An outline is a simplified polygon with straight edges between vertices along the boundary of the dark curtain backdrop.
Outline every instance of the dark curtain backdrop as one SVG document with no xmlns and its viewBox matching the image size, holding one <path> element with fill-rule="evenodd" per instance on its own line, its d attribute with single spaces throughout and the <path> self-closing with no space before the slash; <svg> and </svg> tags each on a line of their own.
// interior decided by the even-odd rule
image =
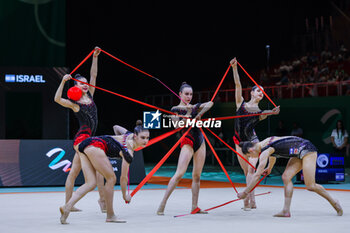
<svg viewBox="0 0 350 233">
<path fill-rule="evenodd" d="M 0 38 L 1 50 L 0 62 L 1 66 L 66 66 L 65 60 L 66 46 L 65 48 L 66 27 L 65 0 L 0 0 L 0 22 L 1 34 Z"/>
</svg>

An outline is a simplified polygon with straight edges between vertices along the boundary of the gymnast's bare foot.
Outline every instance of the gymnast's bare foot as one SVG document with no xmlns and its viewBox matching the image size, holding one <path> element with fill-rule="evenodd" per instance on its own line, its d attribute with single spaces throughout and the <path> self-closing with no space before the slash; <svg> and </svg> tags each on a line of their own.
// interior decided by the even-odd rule
<svg viewBox="0 0 350 233">
<path fill-rule="evenodd" d="M 157 211 L 157 215 L 162 216 L 164 216 L 164 213 L 165 205 L 160 205 Z"/>
<path fill-rule="evenodd" d="M 98 203 L 100 207 L 100 209 L 102 213 L 106 213 L 106 206 L 105 201 L 104 201 L 100 199 L 99 198 Z"/>
<path fill-rule="evenodd" d="M 342 216 L 343 214 L 343 210 L 338 200 L 337 200 L 333 206 L 337 212 L 338 217 L 339 216 Z"/>
<path fill-rule="evenodd" d="M 249 198 L 248 197 L 244 199 L 244 207 L 240 208 L 243 209 L 245 211 L 250 211 L 251 209 L 250 203 L 249 202 Z"/>
<path fill-rule="evenodd" d="M 248 198 L 249 200 L 249 205 L 251 209 L 256 209 L 257 208 L 255 198 L 256 197 L 252 194 L 254 193 L 249 193 L 247 200 Z"/>
<path fill-rule="evenodd" d="M 113 215 L 114 216 L 108 217 L 107 215 L 106 222 L 117 223 L 126 223 L 126 221 L 124 220 L 119 220 L 118 221 L 117 216 Z"/>
<path fill-rule="evenodd" d="M 256 203 L 255 201 L 251 201 L 250 204 L 250 208 L 252 209 L 256 209 L 257 208 Z"/>
<path fill-rule="evenodd" d="M 81 212 L 82 210 L 77 208 L 73 206 L 70 211 L 71 212 Z"/>
<path fill-rule="evenodd" d="M 70 212 L 70 211 L 65 208 L 65 206 L 61 206 L 59 209 L 61 214 L 60 220 L 61 224 L 69 224 L 66 222 L 66 218 L 67 219 Z"/>
<path fill-rule="evenodd" d="M 282 210 L 282 211 L 272 216 L 275 217 L 291 217 L 291 215 L 289 211 L 286 211 Z"/>
</svg>

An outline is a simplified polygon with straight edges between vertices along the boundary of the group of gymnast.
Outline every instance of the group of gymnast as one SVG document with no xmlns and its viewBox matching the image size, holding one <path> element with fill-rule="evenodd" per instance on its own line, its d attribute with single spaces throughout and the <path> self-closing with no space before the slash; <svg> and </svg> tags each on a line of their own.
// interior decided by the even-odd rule
<svg viewBox="0 0 350 233">
<path fill-rule="evenodd" d="M 127 202 L 131 202 L 131 197 L 127 192 L 129 166 L 133 159 L 135 149 L 146 146 L 150 137 L 150 131 L 143 127 L 142 121 L 138 120 L 132 133 L 120 125 L 113 126 L 114 135 L 95 136 L 98 122 L 96 105 L 93 99 L 98 68 L 98 57 L 101 51 L 97 46 L 93 52 L 89 86 L 86 78 L 77 74 L 75 78 L 74 86 L 80 88 L 83 94 L 78 101 L 67 99 L 62 97 L 63 90 L 66 82 L 72 78 L 69 74 L 64 76 L 56 92 L 54 101 L 64 107 L 69 108 L 75 113 L 79 123 L 79 129 L 75 136 L 73 145 L 75 152 L 73 163 L 65 184 L 65 204 L 59 208 L 61 214 L 60 222 L 65 225 L 70 212 L 82 211 L 75 207 L 76 203 L 89 192 L 98 187 L 99 195 L 98 204 L 102 212 L 106 214 L 106 222 L 125 223 L 126 221 L 118 219 L 114 212 L 113 203 L 114 187 L 116 183 L 116 177 L 111 164 L 108 158 L 117 158 L 122 160 L 120 183 L 123 199 Z M 235 93 L 236 115 L 247 116 L 235 119 L 233 140 L 237 151 L 244 158 L 238 157 L 239 163 L 245 175 L 247 187 L 241 192 L 237 194 L 238 198 L 244 199 L 243 210 L 249 210 L 257 208 L 254 192 L 254 188 L 262 175 L 270 174 L 277 158 L 285 158 L 290 159 L 282 176 L 285 198 L 283 210 L 273 216 L 278 217 L 291 217 L 290 208 L 293 191 L 292 178 L 302 169 L 307 190 L 315 192 L 326 199 L 333 207 L 340 217 L 343 213 L 342 208 L 337 200 L 333 199 L 321 185 L 315 183 L 315 177 L 317 150 L 313 144 L 308 140 L 293 136 L 277 137 L 269 137 L 260 142 L 254 129 L 260 121 L 266 119 L 268 115 L 277 115 L 280 111 L 279 106 L 271 110 L 260 111 L 259 103 L 264 97 L 261 86 L 254 86 L 250 93 L 250 100 L 246 102 L 242 96 L 242 88 L 237 67 L 237 61 L 234 57 L 230 62 L 232 67 L 235 86 Z M 163 215 L 168 199 L 185 173 L 190 162 L 193 157 L 192 184 L 192 202 L 191 211 L 198 209 L 198 202 L 200 186 L 200 178 L 205 161 L 206 153 L 206 146 L 202 132 L 197 128 L 192 128 L 181 142 L 181 146 L 176 172 L 169 182 L 168 186 L 157 210 L 157 215 Z M 170 109 L 174 114 L 172 121 L 181 121 L 188 117 L 200 120 L 202 115 L 213 106 L 213 102 L 191 104 L 193 93 L 192 87 L 184 81 L 179 90 L 180 103 Z M 82 169 L 85 183 L 73 192 L 74 182 Z M 250 166 L 243 158 L 247 159 L 252 166 L 258 165 L 256 169 Z M 198 214 L 207 214 L 207 212 L 199 209 Z"/>
</svg>

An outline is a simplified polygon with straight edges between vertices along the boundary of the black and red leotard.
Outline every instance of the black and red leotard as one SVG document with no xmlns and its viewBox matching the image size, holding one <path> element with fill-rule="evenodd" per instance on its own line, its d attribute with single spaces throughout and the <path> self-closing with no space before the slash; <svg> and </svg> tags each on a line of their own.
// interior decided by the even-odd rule
<svg viewBox="0 0 350 233">
<path fill-rule="evenodd" d="M 181 142 L 180 146 L 181 148 L 185 145 L 187 144 L 191 146 L 195 152 L 199 149 L 204 140 L 204 138 L 200 129 L 196 128 L 192 128 L 189 132 Z M 182 108 L 179 108 L 176 106 L 172 108 L 171 111 L 180 115 L 186 115 L 188 111 Z M 191 118 L 193 118 L 198 114 L 201 103 L 196 103 L 193 108 L 191 114 Z M 180 131 L 182 131 L 183 134 L 185 131 L 185 129 L 184 129 Z M 181 117 L 180 120 L 182 119 Z"/>
<path fill-rule="evenodd" d="M 292 157 L 296 157 L 300 159 L 301 159 L 307 154 L 311 152 L 317 152 L 317 148 L 308 140 L 299 137 L 293 136 L 289 136 L 291 137 L 287 137 L 274 141 L 273 140 L 274 136 L 270 138 L 270 142 L 263 148 L 261 149 L 261 153 L 262 152 L 270 147 L 274 148 L 274 153 L 270 156 L 273 156 L 277 158 L 286 158 L 288 159 Z"/>
<path fill-rule="evenodd" d="M 236 145 L 240 144 L 239 143 L 239 142 L 244 141 L 259 142 L 259 140 L 254 130 L 256 126 L 259 122 L 259 116 L 250 116 L 246 117 L 236 118 L 235 121 L 234 125 L 235 131 L 233 139 Z M 249 112 L 246 108 L 246 104 L 244 100 L 241 105 L 236 112 L 237 117 L 238 116 L 254 114 L 258 114 L 262 112 L 263 111 L 253 112 Z"/>
<path fill-rule="evenodd" d="M 74 101 L 75 104 L 79 105 L 80 108 L 79 112 L 75 112 L 75 116 L 76 116 L 79 122 L 80 127 L 74 138 L 74 146 L 77 145 L 87 138 L 91 136 L 94 136 L 97 128 L 98 120 L 97 113 L 97 109 L 96 105 L 93 100 L 92 96 L 89 91 L 87 94 L 91 101 L 91 103 L 89 104 L 84 104 Z"/>
<path fill-rule="evenodd" d="M 123 142 L 121 143 L 119 142 L 111 136 L 107 135 L 91 137 L 89 137 L 81 142 L 78 149 L 82 153 L 84 153 L 84 151 L 87 147 L 91 146 L 102 149 L 105 153 L 107 157 L 112 158 L 121 158 L 120 153 L 121 151 L 123 154 L 123 156 L 125 160 L 129 163 L 131 163 L 133 158 L 132 157 L 129 153 L 126 144 L 126 137 L 132 133 L 128 131 L 127 133 L 123 135 Z"/>
</svg>

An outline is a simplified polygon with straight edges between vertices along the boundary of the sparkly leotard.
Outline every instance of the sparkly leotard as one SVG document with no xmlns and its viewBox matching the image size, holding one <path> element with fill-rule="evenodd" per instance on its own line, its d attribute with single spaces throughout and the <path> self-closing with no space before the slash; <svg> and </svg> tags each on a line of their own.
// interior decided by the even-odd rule
<svg viewBox="0 0 350 233">
<path fill-rule="evenodd" d="M 271 155 L 278 158 L 287 158 L 296 157 L 300 159 L 302 159 L 305 154 L 312 152 L 317 152 L 317 148 L 308 140 L 299 137 L 291 136 L 292 137 L 287 137 L 274 141 L 273 140 L 274 136 L 270 138 L 271 143 L 270 141 L 265 147 L 261 149 L 261 153 L 262 152 L 270 147 L 274 148 L 275 152 Z"/>
<path fill-rule="evenodd" d="M 75 136 L 74 141 L 74 145 L 78 145 L 80 143 L 85 139 L 91 136 L 94 136 L 96 131 L 98 122 L 97 113 L 97 108 L 93 100 L 92 96 L 89 91 L 87 94 L 91 101 L 91 103 L 89 104 L 84 104 L 74 101 L 74 103 L 79 105 L 80 109 L 79 108 L 79 112 L 75 112 L 75 116 L 78 118 L 80 128 L 79 129 Z"/>
<path fill-rule="evenodd" d="M 233 139 L 235 143 L 235 144 L 239 144 L 239 142 L 244 141 L 259 142 L 259 140 L 254 130 L 256 126 L 259 122 L 259 116 L 250 116 L 246 117 L 237 118 L 236 117 L 234 126 L 235 128 L 235 133 Z M 246 108 L 246 103 L 244 100 L 241 105 L 236 112 L 237 116 L 253 114 L 258 114 L 262 112 L 263 111 L 253 112 L 249 112 Z"/>
<path fill-rule="evenodd" d="M 180 145 L 181 148 L 185 145 L 187 144 L 191 146 L 195 152 L 199 149 L 204 140 L 204 138 L 199 128 L 192 128 L 182 141 Z M 172 108 L 171 111 L 180 115 L 185 115 L 187 114 L 187 110 L 181 108 L 181 109 L 176 106 Z M 191 118 L 194 118 L 198 114 L 201 103 L 196 103 L 193 108 L 191 114 Z M 182 132 L 183 133 L 187 130 L 183 129 Z M 182 119 L 181 117 L 180 120 Z"/>
</svg>

